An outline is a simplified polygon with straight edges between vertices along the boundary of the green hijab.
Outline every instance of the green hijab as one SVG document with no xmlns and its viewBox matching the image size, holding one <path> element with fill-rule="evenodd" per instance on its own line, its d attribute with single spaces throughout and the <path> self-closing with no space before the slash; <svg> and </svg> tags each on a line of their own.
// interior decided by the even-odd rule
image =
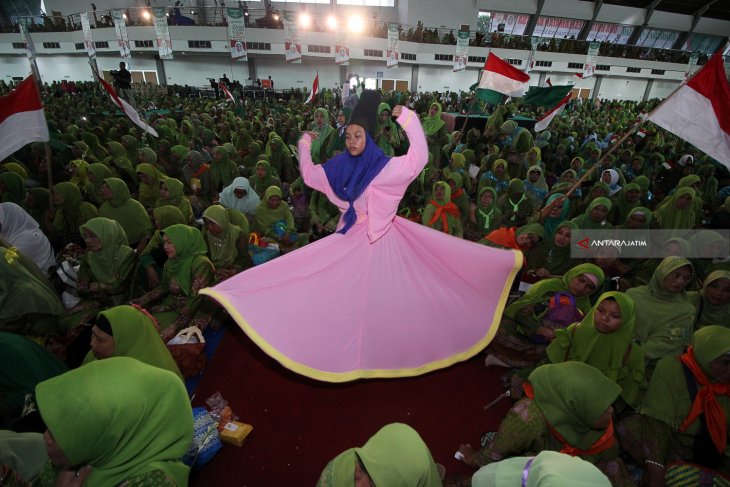
<svg viewBox="0 0 730 487">
<path fill-rule="evenodd" d="M 185 224 L 193 221 L 194 215 L 191 204 L 184 194 L 184 184 L 179 179 L 173 178 L 168 178 L 160 182 L 160 187 L 164 187 L 169 191 L 169 195 L 166 199 L 161 197 L 157 200 L 156 207 L 167 206 L 169 205 L 177 207 L 183 215 Z"/>
<path fill-rule="evenodd" d="M 621 388 L 605 376 L 597 369 L 581 362 L 570 361 L 562 363 L 543 365 L 533 371 L 528 379 L 534 391 L 534 401 L 542 412 L 546 420 L 571 446 L 584 450 L 589 449 L 606 431 L 593 429 L 595 424 L 621 393 Z"/>
<path fill-rule="evenodd" d="M 353 485 L 354 474 L 356 462 L 360 461 L 375 485 L 391 487 L 440 487 L 442 483 L 429 449 L 415 430 L 406 424 L 393 423 L 385 426 L 369 439 L 364 446 L 347 450 L 328 463 L 320 477 L 317 487 L 343 487 Z"/>
<path fill-rule="evenodd" d="M 43 229 L 46 225 L 45 217 L 50 207 L 50 201 L 51 195 L 49 190 L 45 188 L 40 187 L 38 188 L 34 188 L 28 189 L 28 193 L 30 193 L 33 199 L 33 208 L 30 208 L 25 205 L 23 207 L 36 221 Z"/>
<path fill-rule="evenodd" d="M 573 222 L 581 229 L 608 229 L 612 227 L 605 219 L 601 222 L 594 221 L 590 216 L 591 213 L 595 207 L 604 205 L 610 213 L 612 205 L 610 200 L 606 197 L 597 197 L 591 201 L 583 215 L 581 215 L 573 219 Z"/>
<path fill-rule="evenodd" d="M 635 328 L 635 302 L 623 292 L 608 292 L 602 294 L 582 321 L 571 325 L 565 329 L 556 330 L 555 339 L 545 350 L 552 364 L 567 361 L 580 361 L 596 368 L 612 381 L 622 387 L 622 397 L 631 407 L 637 407 L 640 397 L 640 390 L 645 385 L 644 364 L 644 357 L 639 347 L 631 344 Z M 598 305 L 607 299 L 613 299 L 619 306 L 622 320 L 621 327 L 610 333 L 603 333 L 595 327 L 595 315 Z"/>
<path fill-rule="evenodd" d="M 555 245 L 554 234 L 551 238 L 547 238 L 529 254 L 528 263 L 536 262 L 534 268 L 543 267 L 549 271 L 552 275 L 564 275 L 573 265 L 573 259 L 570 254 L 571 249 L 570 244 L 564 247 L 559 247 Z M 555 234 L 563 227 L 569 228 L 571 232 L 578 229 L 577 225 L 570 220 L 566 220 L 559 223 L 555 228 Z"/>
<path fill-rule="evenodd" d="M 79 227 L 81 232 L 87 230 L 97 236 L 101 243 L 101 251 L 88 251 L 85 256 L 95 278 L 98 282 L 110 284 L 124 274 L 121 270 L 128 269 L 135 256 L 134 252 L 128 245 L 128 240 L 125 232 L 119 223 L 104 217 L 95 217 Z"/>
<path fill-rule="evenodd" d="M 164 268 L 164 272 L 177 281 L 185 294 L 190 296 L 192 289 L 192 268 L 194 260 L 199 256 L 205 256 L 207 252 L 206 246 L 200 231 L 196 228 L 185 225 L 176 224 L 165 229 L 163 233 L 169 238 L 176 250 L 176 254 L 175 258 L 167 259 Z"/>
<path fill-rule="evenodd" d="M 485 235 L 494 229 L 495 223 L 501 216 L 501 212 L 497 207 L 497 193 L 495 189 L 489 186 L 486 186 L 480 190 L 477 199 L 476 223 L 478 230 Z M 482 205 L 481 200 L 482 195 L 487 192 L 492 193 L 493 199 L 491 204 L 488 208 Z"/>
<path fill-rule="evenodd" d="M 265 169 L 265 177 L 261 179 L 256 171 L 249 180 L 250 183 L 255 192 L 261 196 L 266 192 L 269 187 L 274 186 L 278 186 L 276 180 L 272 174 L 272 169 L 270 163 L 265 160 L 260 160 L 256 162 L 255 168 L 262 167 Z"/>
<path fill-rule="evenodd" d="M 208 171 L 210 184 L 216 193 L 229 185 L 238 174 L 238 168 L 234 162 L 230 160 L 228 152 L 224 147 L 219 146 L 214 148 L 214 154 L 220 156 L 220 161 L 216 161 L 215 156 L 210 163 L 210 167 Z"/>
<path fill-rule="evenodd" d="M 154 209 L 153 213 L 157 226 L 161 230 L 163 230 L 174 224 L 185 224 L 186 222 L 181 212 L 177 207 L 169 205 L 164 205 Z"/>
<path fill-rule="evenodd" d="M 101 194 L 101 189 L 104 179 L 114 176 L 112 170 L 106 165 L 102 163 L 93 163 L 88 166 L 87 171 L 88 174 L 93 175 L 94 181 L 89 181 L 89 185 L 87 189 L 92 202 L 98 205 L 102 204 L 104 201 Z"/>
<path fill-rule="evenodd" d="M 144 163 L 148 164 L 153 165 L 157 162 L 157 154 L 152 148 L 148 147 L 144 147 L 139 150 L 144 159 Z"/>
<path fill-rule="evenodd" d="M 334 132 L 334 128 L 330 124 L 330 120 L 329 113 L 323 108 L 319 108 L 315 111 L 322 114 L 324 119 L 324 125 L 320 128 L 315 125 L 313 127 L 313 131 L 317 133 L 318 137 L 312 141 L 310 148 L 313 161 L 316 163 L 322 163 L 326 161 L 326 154 L 321 154 L 322 148 L 326 147 L 326 143 L 329 136 Z"/>
<path fill-rule="evenodd" d="M 14 172 L 2 172 L 0 175 L 0 181 L 4 184 L 5 188 L 1 196 L 1 202 L 12 202 L 22 206 L 23 200 L 24 202 L 26 192 L 24 179 L 21 176 Z"/>
<path fill-rule="evenodd" d="M 130 305 L 120 305 L 98 313 L 99 317 L 104 316 L 111 326 L 114 343 L 114 349 L 112 357 L 129 357 L 149 365 L 172 372 L 182 380 L 183 378 L 167 347 L 161 338 L 154 318 L 147 312 Z M 91 349 L 86 356 L 83 365 L 97 361 Z"/>
<path fill-rule="evenodd" d="M 84 485 L 117 485 L 128 479 L 159 470 L 171 478 L 176 485 L 186 485 L 189 469 L 179 459 L 187 452 L 193 437 L 193 416 L 185 387 L 179 377 L 169 371 L 148 365 L 128 357 L 114 357 L 96 361 L 39 384 L 36 389 L 36 400 L 40 414 L 59 447 L 73 465 L 91 465 L 92 469 Z"/>
<path fill-rule="evenodd" d="M 663 205 L 654 213 L 659 225 L 663 229 L 692 229 L 695 225 L 696 217 L 692 203 L 683 209 L 676 208 L 676 203 L 678 198 L 685 195 L 690 195 L 694 201 L 695 191 L 691 188 L 686 187 L 682 188 L 678 188 L 672 196 L 668 197 L 667 203 Z"/>
<path fill-rule="evenodd" d="M 429 114 L 431 107 L 436 106 L 437 108 L 437 112 L 434 116 L 428 115 L 421 121 L 424 132 L 427 137 L 436 135 L 441 128 L 445 126 L 445 122 L 441 118 L 442 108 L 442 104 L 434 102 L 429 107 Z"/>
<path fill-rule="evenodd" d="M 60 194 L 64 200 L 60 207 L 56 208 L 56 215 L 54 219 L 54 228 L 60 231 L 69 231 L 74 234 L 78 230 L 80 215 L 80 206 L 82 202 L 82 197 L 80 189 L 74 184 L 70 182 L 61 182 L 53 186 L 53 192 Z"/>
<path fill-rule="evenodd" d="M 631 202 L 626 199 L 626 195 L 628 191 L 636 190 L 641 191 L 640 187 L 635 183 L 629 183 L 622 189 L 618 195 L 616 195 L 613 201 L 614 206 L 614 210 L 617 214 L 616 220 L 617 224 L 625 221 L 631 213 L 632 210 L 641 204 L 641 198 L 634 202 Z"/>
<path fill-rule="evenodd" d="M 126 184 L 123 180 L 116 178 L 106 178 L 104 181 L 111 189 L 113 197 L 102 205 L 100 209 L 100 215 L 117 221 L 125 231 L 128 239 L 131 243 L 137 243 L 145 234 L 151 230 L 151 222 L 146 210 L 138 201 L 131 198 L 129 190 Z"/>
<path fill-rule="evenodd" d="M 209 253 L 211 260 L 216 267 L 224 267 L 232 265 L 238 255 L 238 250 L 237 243 L 240 237 L 241 233 L 240 229 L 230 223 L 228 214 L 226 208 L 220 205 L 212 205 L 203 212 L 203 219 L 208 219 L 218 224 L 221 229 L 221 233 L 217 236 L 208 231 L 205 232 Z"/>
<path fill-rule="evenodd" d="M 642 225 L 641 229 L 649 229 L 650 227 L 653 215 L 650 209 L 640 206 L 636 206 L 629 211 L 624 220 L 623 225 L 619 228 L 628 228 L 628 222 L 632 215 L 639 213 L 644 214 L 644 222 Z"/>
<path fill-rule="evenodd" d="M 710 304 L 705 297 L 705 292 L 708 286 L 717 280 L 724 279 L 730 280 L 730 271 L 722 270 L 718 270 L 710 273 L 705 280 L 701 292 L 692 292 L 688 293 L 695 306 L 700 314 L 697 320 L 697 327 L 699 328 L 710 325 L 719 325 L 730 326 L 730 303 L 720 304 Z"/>
<path fill-rule="evenodd" d="M 279 221 L 289 222 L 291 215 L 288 205 L 283 200 L 277 209 L 272 209 L 268 207 L 268 200 L 273 196 L 277 196 L 282 197 L 282 192 L 280 188 L 276 186 L 270 186 L 266 191 L 257 208 L 255 214 L 255 219 L 258 229 L 265 234 L 271 233 L 274 225 Z"/>
<path fill-rule="evenodd" d="M 151 180 L 149 183 L 143 182 L 141 178 L 138 178 L 139 182 L 139 190 L 138 201 L 146 207 L 151 208 L 155 207 L 160 196 L 159 191 L 159 183 L 167 178 L 166 176 L 151 164 L 147 163 L 141 163 L 136 168 L 136 172 L 147 175 Z"/>
</svg>

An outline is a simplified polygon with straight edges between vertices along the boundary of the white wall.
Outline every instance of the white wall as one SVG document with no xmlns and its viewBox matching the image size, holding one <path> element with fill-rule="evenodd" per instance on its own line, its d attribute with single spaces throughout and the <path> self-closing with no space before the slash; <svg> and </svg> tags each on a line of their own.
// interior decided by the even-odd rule
<svg viewBox="0 0 730 487">
<path fill-rule="evenodd" d="M 604 77 L 598 92 L 598 97 L 602 99 L 630 100 L 641 101 L 647 86 L 648 80 L 607 77 Z"/>
<path fill-rule="evenodd" d="M 208 86 L 207 78 L 220 78 L 224 72 L 231 79 L 238 79 L 243 85 L 248 77 L 248 66 L 244 63 L 233 64 L 228 56 L 220 55 L 182 54 L 175 51 L 173 60 L 163 60 L 167 84 L 187 84 L 193 86 Z"/>
<path fill-rule="evenodd" d="M 562 0 L 551 0 L 545 2 L 541 14 L 542 16 L 565 17 L 577 19 L 590 20 L 593 14 L 595 3 L 586 1 Z"/>
<path fill-rule="evenodd" d="M 597 21 L 630 25 L 639 25 L 643 24 L 646 10 L 609 4 L 604 3 L 598 15 Z"/>
<path fill-rule="evenodd" d="M 653 84 L 649 94 L 649 98 L 665 98 L 673 91 L 679 86 L 680 82 L 660 81 L 655 80 Z"/>
<path fill-rule="evenodd" d="M 655 10 L 650 19 L 649 24 L 649 28 L 655 28 L 673 30 L 686 31 L 691 27 L 692 17 L 685 15 L 677 14 Z"/>
<path fill-rule="evenodd" d="M 320 89 L 333 89 L 337 83 L 339 86 L 339 66 L 334 64 L 332 60 L 326 61 L 305 56 L 301 64 L 288 64 L 283 61 L 283 56 L 268 56 L 266 57 L 257 57 L 255 61 L 257 76 L 262 79 L 272 75 L 275 89 L 304 88 L 311 90 L 313 80 L 318 71 Z"/>
<path fill-rule="evenodd" d="M 482 10 L 493 12 L 502 12 L 525 13 L 531 14 L 537 11 L 538 0 L 475 0 L 476 8 L 477 11 Z"/>
<path fill-rule="evenodd" d="M 469 24 L 472 30 L 476 28 L 476 23 L 479 9 L 475 9 L 472 1 L 417 0 L 408 0 L 408 9 L 406 17 L 401 18 L 401 23 L 409 25 L 416 25 L 419 20 L 426 26 L 433 27 L 438 27 L 458 30 L 461 24 Z"/>
<path fill-rule="evenodd" d="M 418 82 L 419 86 L 417 87 L 418 91 L 439 91 L 441 92 L 449 90 L 453 91 L 466 90 L 477 81 L 479 70 L 468 70 L 455 73 L 450 69 L 446 67 L 424 66 L 419 66 Z"/>
</svg>

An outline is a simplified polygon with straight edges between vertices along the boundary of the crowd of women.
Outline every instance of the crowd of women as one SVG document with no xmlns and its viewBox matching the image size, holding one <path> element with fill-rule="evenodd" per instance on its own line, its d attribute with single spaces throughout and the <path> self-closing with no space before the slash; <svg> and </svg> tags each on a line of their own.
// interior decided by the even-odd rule
<svg viewBox="0 0 730 487">
<path fill-rule="evenodd" d="M 484 364 L 505 368 L 504 384 L 515 403 L 496 432 L 485 433 L 479 449 L 463 443 L 458 449 L 466 464 L 482 468 L 473 476 L 474 485 L 506 485 L 521 472 L 584 471 L 583 485 L 663 484 L 674 475 L 723 476 L 730 466 L 727 441 L 730 381 L 730 261 L 715 256 L 729 245 L 722 229 L 730 228 L 730 189 L 727 170 L 682 141 L 650 125 L 614 146 L 648 105 L 631 102 L 573 103 L 550 129 L 536 134 L 514 122 L 512 115 L 536 115 L 518 102 L 494 107 L 484 127 L 448 132 L 441 110 L 459 110 L 474 99 L 453 95 L 388 93 L 378 109 L 374 141 L 386 156 L 405 155 L 411 142 L 391 115 L 394 106 L 404 104 L 419 113 L 428 148 L 428 164 L 410 185 L 400 205 L 400 215 L 460 239 L 521 251 L 525 257 L 520 279 L 529 290 L 509 302 Z M 223 326 L 228 315 L 197 292 L 253 266 L 252 253 L 265 246 L 275 258 L 335 232 L 341 212 L 321 193 L 308 188 L 299 175 L 297 144 L 302 132 L 314 132 L 310 147 L 313 163 L 322 163 L 343 151 L 350 108 L 332 97 L 319 107 L 290 100 L 223 103 L 155 95 L 151 124 L 160 136 L 155 139 L 113 112 L 103 94 L 80 82 L 75 94 L 47 88 L 46 110 L 52 137 L 50 159 L 43 144 L 31 144 L 0 164 L 0 208 L 0 414 L 5 431 L 0 436 L 0 475 L 18 482 L 86 482 L 90 485 L 185 485 L 188 470 L 180 461 L 192 438 L 192 418 L 180 371 L 164 344 L 191 323 L 203 330 Z M 353 473 L 381 485 L 441 485 L 443 477 L 417 433 L 403 424 L 385 427 L 366 445 L 341 454 L 324 469 L 321 485 L 352 485 Z M 588 260 L 571 257 L 571 231 L 613 228 L 640 232 L 659 228 L 673 233 L 655 259 L 625 259 L 616 248 L 606 248 Z M 546 451 L 558 451 L 586 461 L 579 463 Z M 446 479 L 447 485 L 467 485 L 470 479 Z"/>
</svg>

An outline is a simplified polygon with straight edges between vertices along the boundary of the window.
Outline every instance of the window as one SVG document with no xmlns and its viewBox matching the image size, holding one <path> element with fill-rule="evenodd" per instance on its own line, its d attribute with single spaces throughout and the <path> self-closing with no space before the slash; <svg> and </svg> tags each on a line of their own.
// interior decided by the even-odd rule
<svg viewBox="0 0 730 487">
<path fill-rule="evenodd" d="M 247 46 L 248 50 L 270 51 L 271 49 L 271 43 L 253 42 L 247 41 Z"/>
<path fill-rule="evenodd" d="M 383 56 L 383 51 L 381 50 L 368 49 L 364 49 L 364 56 L 382 58 Z"/>
<path fill-rule="evenodd" d="M 60 43 L 58 42 L 43 42 L 43 47 L 47 49 L 60 49 Z"/>
<path fill-rule="evenodd" d="M 652 69 L 651 74 L 654 75 L 663 75 L 665 74 L 665 70 L 656 69 Z"/>
<path fill-rule="evenodd" d="M 25 44 L 22 42 L 13 42 L 12 45 L 13 49 L 25 49 Z M 83 43 L 81 43 L 81 44 L 83 48 Z"/>
<path fill-rule="evenodd" d="M 108 41 L 96 41 L 95 43 L 95 47 L 96 49 L 105 48 L 109 48 L 109 44 Z"/>
<path fill-rule="evenodd" d="M 402 60 L 416 61 L 416 56 L 415 54 L 407 53 L 400 53 L 402 54 L 400 56 Z"/>
<path fill-rule="evenodd" d="M 485 16 L 489 18 L 489 25 L 488 32 L 498 32 L 506 34 L 519 35 L 523 35 L 530 19 L 530 15 L 523 15 L 511 13 L 493 12 L 492 13 L 484 12 Z M 480 12 L 481 17 L 482 12 Z"/>
<path fill-rule="evenodd" d="M 552 67 L 552 61 L 536 61 L 535 64 L 536 67 Z"/>
<path fill-rule="evenodd" d="M 134 43 L 136 48 L 152 48 L 153 46 L 153 41 L 151 40 L 135 40 Z"/>
<path fill-rule="evenodd" d="M 188 47 L 191 48 L 207 49 L 211 49 L 211 42 L 209 41 L 197 40 L 189 40 L 188 43 Z"/>
<path fill-rule="evenodd" d="M 568 64 L 568 68 L 571 69 L 580 69 L 580 70 L 584 69 L 584 64 L 582 63 L 569 62 Z"/>
<path fill-rule="evenodd" d="M 486 57 L 476 56 L 468 56 L 468 62 L 471 63 L 485 63 L 486 61 Z"/>
<path fill-rule="evenodd" d="M 679 32 L 673 31 L 645 28 L 637 41 L 637 45 L 642 47 L 662 49 L 671 49 L 673 45 L 676 41 L 679 35 Z"/>
<path fill-rule="evenodd" d="M 701 34 L 694 34 L 691 40 L 691 43 L 685 42 L 682 50 L 694 52 L 697 51 L 703 54 L 711 54 L 715 52 L 726 39 L 717 36 Z"/>
<path fill-rule="evenodd" d="M 507 59 L 507 62 L 512 65 L 521 66 L 523 61 L 520 59 Z"/>
<path fill-rule="evenodd" d="M 631 73 L 639 73 L 641 72 L 641 68 L 635 67 L 627 67 L 626 70 L 626 72 Z"/>
<path fill-rule="evenodd" d="M 539 17 L 532 35 L 547 38 L 566 39 L 573 38 L 577 38 L 585 23 L 583 20 L 579 20 L 551 17 Z"/>
<path fill-rule="evenodd" d="M 395 7 L 395 0 L 336 0 L 336 3 L 339 5 L 369 6 L 376 7 Z M 328 1 L 323 3 L 330 3 Z"/>
<path fill-rule="evenodd" d="M 438 61 L 444 61 L 453 62 L 453 55 L 443 54 L 435 54 L 435 60 Z"/>
<path fill-rule="evenodd" d="M 610 71 L 610 65 L 596 65 L 595 68 L 596 71 Z"/>
<path fill-rule="evenodd" d="M 313 53 L 323 53 L 327 54 L 331 53 L 331 48 L 330 46 L 318 45 L 307 45 L 308 51 L 308 52 Z"/>
<path fill-rule="evenodd" d="M 634 27 L 625 25 L 595 22 L 592 27 L 587 36 L 587 41 L 608 42 L 625 45 L 634 31 Z"/>
</svg>

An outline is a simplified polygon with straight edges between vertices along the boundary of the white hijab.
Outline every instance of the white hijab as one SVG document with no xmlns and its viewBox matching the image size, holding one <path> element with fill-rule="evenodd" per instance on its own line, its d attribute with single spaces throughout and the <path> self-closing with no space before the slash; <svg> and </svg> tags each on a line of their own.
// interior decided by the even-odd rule
<svg viewBox="0 0 730 487">
<path fill-rule="evenodd" d="M 52 248 L 47 238 L 40 229 L 38 224 L 28 213 L 14 202 L 0 203 L 0 238 L 16 249 L 23 255 L 34 261 L 43 273 L 47 274 L 50 267 L 56 264 L 56 259 Z"/>
<path fill-rule="evenodd" d="M 256 192 L 252 190 L 249 181 L 244 177 L 236 177 L 229 186 L 225 187 L 219 195 L 219 202 L 223 207 L 237 209 L 248 217 L 253 217 L 260 202 L 260 199 Z M 245 190 L 247 194 L 243 198 L 239 198 L 233 193 L 237 189 L 241 189 Z"/>
</svg>

